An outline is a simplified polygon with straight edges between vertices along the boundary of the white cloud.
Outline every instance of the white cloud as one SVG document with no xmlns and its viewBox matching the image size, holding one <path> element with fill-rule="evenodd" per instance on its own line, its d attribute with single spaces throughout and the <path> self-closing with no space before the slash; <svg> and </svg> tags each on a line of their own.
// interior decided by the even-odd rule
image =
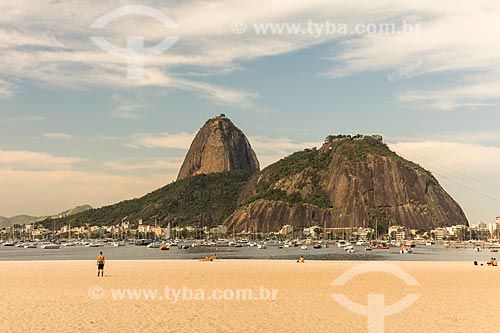
<svg viewBox="0 0 500 333">
<path fill-rule="evenodd" d="M 186 42 L 176 50 L 172 49 L 161 55 L 147 60 L 143 80 L 136 81 L 126 80 L 126 61 L 102 51 L 89 40 L 89 25 L 104 13 L 127 3 L 123 1 L 104 2 L 98 1 L 76 1 L 69 3 L 12 1 L 3 5 L 7 17 L 0 19 L 4 24 L 4 28 L 0 29 L 0 45 L 4 46 L 0 59 L 0 69 L 4 74 L 14 78 L 31 79 L 52 87 L 77 89 L 89 87 L 103 86 L 117 88 L 129 88 L 154 86 L 191 91 L 200 96 L 216 103 L 222 103 L 244 108 L 253 108 L 256 94 L 189 79 L 168 73 L 171 68 L 188 65 L 208 68 L 219 68 L 223 71 L 229 68 L 239 68 L 237 64 L 233 63 L 234 57 L 221 57 L 222 53 L 228 52 L 229 48 L 223 46 L 226 42 L 219 39 L 216 45 L 207 42 L 206 36 L 214 34 L 212 30 L 224 28 L 226 37 L 230 32 L 224 22 L 213 25 L 214 21 L 207 16 L 201 21 L 196 20 L 196 25 L 179 23 L 182 28 L 179 32 Z M 137 18 L 132 15 L 109 24 L 102 32 L 109 40 L 119 45 L 124 36 L 137 32 Z M 193 3 L 169 8 L 156 3 L 151 3 L 152 7 L 160 9 L 176 19 L 192 21 L 192 16 L 201 15 L 196 9 L 200 4 Z M 152 18 L 140 18 L 141 33 L 149 41 L 159 40 L 171 32 L 165 30 Z M 120 106 L 114 113 L 117 117 L 136 117 L 135 106 Z M 220 4 L 214 4 L 218 9 L 214 11 L 209 5 L 202 5 L 212 12 L 216 12 L 223 8 Z M 198 32 L 193 34 L 192 29 L 195 25 Z M 37 46 L 26 50 L 24 46 Z M 49 15 L 56 11 L 58 16 Z"/>
<path fill-rule="evenodd" d="M 419 164 L 433 173 L 443 186 L 463 208 L 471 223 L 486 222 L 493 222 L 495 217 L 500 215 L 499 203 L 500 199 L 500 176 L 497 171 L 500 163 L 500 148 L 473 143 L 446 141 L 417 141 L 415 142 L 398 142 L 394 144 L 389 144 L 390 148 L 400 155 Z"/>
<path fill-rule="evenodd" d="M 420 141 L 416 142 L 400 142 L 393 144 L 389 144 L 390 148 L 404 156 L 411 156 L 411 160 L 415 160 L 426 165 L 433 164 L 438 165 L 437 163 L 448 166 L 453 169 L 459 170 L 464 173 L 473 173 L 482 172 L 483 174 L 497 172 L 500 161 L 500 148 L 491 146 L 486 146 L 475 143 L 471 143 L 447 141 Z M 439 169 L 441 173 L 450 174 L 450 169 Z"/>
<path fill-rule="evenodd" d="M 84 160 L 82 158 L 74 157 L 68 157 L 56 156 L 46 153 L 27 151 L 0 150 L 0 168 L 4 169 L 23 170 L 66 170 L 71 168 L 75 164 Z"/>
<path fill-rule="evenodd" d="M 62 48 L 65 45 L 52 36 L 48 34 L 39 32 L 33 33 L 33 31 L 21 31 L 13 29 L 8 29 L 0 30 L 0 47 L 4 49 L 14 47 L 37 46 Z"/>
<path fill-rule="evenodd" d="M 252 136 L 247 138 L 258 156 L 261 167 L 264 167 L 294 152 L 308 148 L 317 147 L 321 146 L 322 142 L 316 142 L 312 141 L 306 142 L 297 142 L 287 138 L 276 138 L 265 136 Z M 195 133 L 182 132 L 173 134 L 169 133 L 164 133 L 156 134 L 152 133 L 148 134 L 136 134 L 132 136 L 132 142 L 127 145 L 134 148 L 140 147 L 153 148 L 189 149 L 191 143 L 195 137 Z"/>
<path fill-rule="evenodd" d="M 431 108 L 439 110 L 450 111 L 462 107 L 469 107 L 490 106 L 500 104 L 500 81 L 492 81 L 486 80 L 486 82 L 467 84 L 459 87 L 447 89 L 410 91 L 402 94 L 399 98 L 401 101 L 409 103 L 423 102 L 428 104 Z"/>
<path fill-rule="evenodd" d="M 110 173 L 88 172 L 81 172 L 69 170 L 45 171 L 28 171 L 0 169 L 1 187 L 9 189 L 8 191 L 0 191 L 0 201 L 2 205 L 2 215 L 9 216 L 20 214 L 28 214 L 36 216 L 50 215 L 75 206 L 88 203 L 94 207 L 98 207 L 141 196 L 169 183 L 176 178 L 177 173 L 156 175 L 150 175 L 146 177 L 122 176 Z"/>
<path fill-rule="evenodd" d="M 158 148 L 188 149 L 195 135 L 194 133 L 181 132 L 176 134 L 165 133 L 155 134 L 136 134 L 132 136 L 132 143 L 128 144 L 128 146 L 135 147 Z"/>
<path fill-rule="evenodd" d="M 185 80 L 178 80 L 177 83 L 180 87 L 184 87 L 188 90 L 192 90 L 196 94 L 204 97 L 216 103 L 218 103 L 248 107 L 257 108 L 254 104 L 254 100 L 260 96 L 256 93 L 253 93 L 226 88 L 224 88 L 206 83 L 196 82 Z"/>
<path fill-rule="evenodd" d="M 20 214 L 28 214 L 37 216 L 54 214 L 65 209 L 86 203 L 90 204 L 94 207 L 115 203 L 123 200 L 141 196 L 173 181 L 177 175 L 177 171 L 169 173 L 151 174 L 146 177 L 130 176 L 132 175 L 122 176 L 115 173 L 77 171 L 73 169 L 77 163 L 84 161 L 82 158 L 57 156 L 51 154 L 27 151 L 0 151 L 0 189 L 0 198 L 2 214 L 8 216 Z M 117 162 L 110 162 L 106 164 L 110 169 L 120 171 L 147 169 L 159 169 L 163 171 L 179 166 L 175 163 L 155 160 L 148 164 L 124 164 Z"/>
<path fill-rule="evenodd" d="M 69 140 L 73 138 L 71 135 L 63 133 L 51 132 L 53 133 L 47 133 L 43 134 L 43 137 L 50 139 L 62 139 Z"/>
<path fill-rule="evenodd" d="M 460 143 L 484 146 L 488 147 L 490 146 L 497 147 L 500 142 L 500 130 L 483 130 L 479 131 L 465 131 L 443 132 L 412 137 L 405 136 L 395 137 L 391 137 L 387 140 L 390 142 L 395 142 L 412 143 L 416 142 L 420 143 L 425 142 L 443 142 Z"/>
<path fill-rule="evenodd" d="M 479 131 L 459 132 L 452 134 L 442 134 L 441 136 L 445 138 L 451 139 L 454 141 L 458 141 L 468 143 L 479 143 L 496 142 L 500 142 L 500 130 L 492 130 L 490 131 Z"/>
<path fill-rule="evenodd" d="M 179 170 L 182 162 L 178 161 L 169 161 L 157 159 L 158 160 L 154 160 L 144 163 L 124 163 L 116 161 L 109 161 L 104 163 L 105 166 L 113 170 L 122 171 L 148 170 L 167 170 L 171 169 L 175 170 Z"/>
<path fill-rule="evenodd" d="M 318 147 L 322 146 L 322 142 L 306 141 L 308 142 L 297 142 L 287 138 L 276 138 L 265 136 L 255 136 L 249 137 L 249 141 L 252 147 L 258 156 L 261 168 L 263 168 L 287 156 L 292 153 L 309 148 Z"/>
<path fill-rule="evenodd" d="M 330 59 L 337 63 L 325 75 L 336 77 L 367 71 L 390 71 L 390 79 L 407 78 L 431 73 L 452 72 L 459 72 L 462 77 L 450 86 L 442 84 L 433 90 L 408 91 L 399 97 L 404 102 L 422 102 L 425 107 L 440 110 L 451 110 L 462 107 L 480 107 L 500 103 L 500 84 L 497 78 L 500 55 L 500 41 L 498 37 L 500 30 L 500 3 L 493 0 L 474 2 L 464 0 L 458 1 L 432 1 L 424 0 L 417 3 L 406 1 L 382 1 L 381 6 L 393 4 L 392 8 L 385 8 L 385 15 L 381 15 L 379 19 L 390 19 L 390 15 L 397 19 L 403 18 L 409 22 L 422 24 L 419 32 L 393 35 L 365 35 L 354 38 L 343 39 L 340 44 L 341 49 L 332 53 Z"/>
<path fill-rule="evenodd" d="M 131 119 L 135 119 L 139 118 L 138 112 L 142 109 L 143 110 L 144 109 L 142 105 L 130 103 L 126 103 L 128 104 L 122 104 L 117 107 L 112 113 L 113 118 Z"/>
<path fill-rule="evenodd" d="M 14 94 L 14 90 L 13 85 L 5 81 L 0 79 L 0 98 L 5 98 L 12 97 Z"/>
<path fill-rule="evenodd" d="M 44 120 L 45 118 L 46 117 L 33 115 L 31 116 L 11 117 L 6 117 L 0 118 L 0 124 L 15 125 L 17 125 L 25 123 L 29 123 Z"/>
<path fill-rule="evenodd" d="M 249 31 L 244 35 L 233 34 L 230 28 L 234 20 L 245 20 L 250 27 L 253 23 L 268 22 L 274 23 L 293 22 L 306 23 L 309 19 L 319 22 L 329 21 L 353 24 L 392 19 L 398 15 L 417 13 L 433 15 L 445 6 L 440 6 L 434 11 L 428 9 L 430 1 L 423 1 L 418 7 L 402 0 L 360 1 L 355 3 L 337 0 L 313 0 L 306 2 L 260 1 L 243 0 L 236 2 L 227 0 L 209 3 L 190 1 L 168 6 L 155 1 L 143 3 L 160 10 L 174 19 L 180 28 L 173 31 L 166 30 L 155 20 L 132 15 L 114 22 L 101 31 L 91 31 L 103 35 L 118 46 L 123 46 L 124 36 L 137 33 L 137 26 L 141 26 L 140 32 L 149 42 L 159 41 L 167 35 L 179 35 L 181 40 L 165 53 L 147 60 L 145 65 L 145 79 L 137 82 L 125 79 L 125 61 L 101 50 L 89 41 L 89 25 L 106 12 L 128 3 L 124 1 L 103 2 L 99 1 L 45 2 L 12 1 L 3 4 L 4 16 L 0 21 L 5 25 L 0 31 L 0 42 L 4 41 L 5 49 L 0 59 L 0 70 L 7 75 L 17 78 L 29 78 L 49 86 L 72 88 L 104 86 L 118 88 L 153 86 L 187 90 L 215 102 L 245 108 L 256 108 L 255 101 L 259 94 L 193 80 L 189 73 L 225 73 L 242 68 L 242 61 L 287 53 L 343 37 L 334 35 L 324 35 L 317 37 L 305 34 L 272 34 L 260 35 Z M 349 68 L 349 52 L 335 57 L 345 63 L 343 67 Z M 26 52 L 25 45 L 42 46 Z M 366 68 L 356 63 L 356 68 Z M 57 16 L 49 15 L 57 11 Z M 127 117 L 131 112 L 124 112 Z"/>
<path fill-rule="evenodd" d="M 115 118 L 131 119 L 135 119 L 140 118 L 140 112 L 146 110 L 148 106 L 147 100 L 141 98 L 141 94 L 117 94 L 112 94 L 111 99 L 117 106 L 112 112 L 112 116 Z"/>
<path fill-rule="evenodd" d="M 435 91 L 410 91 L 402 95 L 401 100 L 409 102 L 420 101 L 435 109 L 450 110 L 460 107 L 478 107 L 497 103 L 499 98 L 498 80 L 484 80 L 484 74 L 496 78 L 500 55 L 500 4 L 494 0 L 483 0 L 478 3 L 465 0 L 446 1 L 364 0 L 353 2 L 342 0 L 313 0 L 305 2 L 261 1 L 252 0 L 207 2 L 189 1 L 169 5 L 153 1 L 143 3 L 163 12 L 177 22 L 179 29 L 167 30 L 155 20 L 131 15 L 111 23 L 101 31 L 91 31 L 101 34 L 117 45 L 124 47 L 124 36 L 137 32 L 137 26 L 141 26 L 140 33 L 153 44 L 168 35 L 180 36 L 180 40 L 165 53 L 147 60 L 145 65 L 145 79 L 137 82 L 125 79 L 125 61 L 101 50 L 89 41 L 89 25 L 106 12 L 129 3 L 125 1 L 110 1 L 34 2 L 13 0 L 2 3 L 3 16 L 0 20 L 4 27 L 0 29 L 0 44 L 4 47 L 0 58 L 0 70 L 5 77 L 33 79 L 47 86 L 74 88 L 104 86 L 119 89 L 152 86 L 186 90 L 213 102 L 254 109 L 259 94 L 198 81 L 190 73 L 224 73 L 243 68 L 242 61 L 287 53 L 334 40 L 338 44 L 328 58 L 335 64 L 325 71 L 325 75 L 335 77 L 366 71 L 389 71 L 391 79 L 403 78 L 446 71 L 462 71 L 463 77 L 455 87 L 437 87 Z M 331 22 L 351 25 L 373 23 L 398 23 L 421 24 L 420 32 L 391 35 L 323 35 L 316 37 L 306 34 L 255 34 L 251 28 L 253 23 L 306 23 L 309 19 L 317 23 Z M 243 36 L 231 32 L 231 23 L 235 20 L 244 20 L 250 28 Z M 115 111 L 117 116 L 136 117 L 135 108 L 125 106 Z M 3 90 L 4 95 L 12 95 L 12 89 Z"/>
</svg>

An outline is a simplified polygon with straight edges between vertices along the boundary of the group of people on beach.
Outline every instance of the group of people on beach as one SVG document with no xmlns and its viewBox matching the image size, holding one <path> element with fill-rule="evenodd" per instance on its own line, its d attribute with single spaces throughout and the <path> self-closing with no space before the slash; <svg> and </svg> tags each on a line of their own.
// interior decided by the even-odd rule
<svg viewBox="0 0 500 333">
<path fill-rule="evenodd" d="M 493 258 L 491 258 L 485 263 L 489 266 L 497 266 L 497 259 L 492 257 Z M 477 266 L 478 266 L 478 262 L 476 261 L 474 261 L 474 265 Z M 483 266 L 482 262 L 480 265 Z"/>
</svg>

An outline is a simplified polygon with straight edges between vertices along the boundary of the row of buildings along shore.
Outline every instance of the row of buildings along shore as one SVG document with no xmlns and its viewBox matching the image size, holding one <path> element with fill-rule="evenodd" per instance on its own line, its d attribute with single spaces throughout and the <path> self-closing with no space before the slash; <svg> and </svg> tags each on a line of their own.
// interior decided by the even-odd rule
<svg viewBox="0 0 500 333">
<path fill-rule="evenodd" d="M 302 228 L 298 228 L 291 225 L 283 225 L 279 231 L 266 233 L 250 231 L 245 231 L 235 234 L 222 224 L 215 227 L 173 226 L 162 227 L 143 223 L 141 219 L 136 224 L 125 221 L 117 225 L 103 226 L 94 226 L 88 225 L 71 227 L 70 225 L 65 225 L 56 230 L 47 228 L 38 223 L 0 229 L 0 239 L 19 238 L 43 239 L 56 238 L 74 238 L 83 239 L 108 237 L 113 238 L 167 238 L 191 238 L 196 239 L 235 236 L 243 237 L 289 239 L 298 238 L 335 239 L 349 239 L 353 238 L 366 240 L 375 239 L 406 240 L 432 240 L 437 241 L 454 240 L 459 241 L 472 240 L 493 240 L 500 239 L 500 215 L 493 224 L 480 223 L 469 226 L 463 225 L 436 228 L 431 230 L 413 229 L 398 225 L 389 226 L 387 230 L 376 230 L 372 228 L 355 227 L 323 228 L 319 226 L 313 226 Z"/>
</svg>

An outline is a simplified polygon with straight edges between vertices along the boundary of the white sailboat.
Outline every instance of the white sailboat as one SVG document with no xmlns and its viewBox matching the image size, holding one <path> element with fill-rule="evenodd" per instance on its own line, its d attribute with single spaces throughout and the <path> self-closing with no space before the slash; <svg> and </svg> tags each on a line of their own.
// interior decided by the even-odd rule
<svg viewBox="0 0 500 333">
<path fill-rule="evenodd" d="M 168 223 L 165 233 L 165 239 L 171 239 L 171 225 L 172 224 Z"/>
</svg>

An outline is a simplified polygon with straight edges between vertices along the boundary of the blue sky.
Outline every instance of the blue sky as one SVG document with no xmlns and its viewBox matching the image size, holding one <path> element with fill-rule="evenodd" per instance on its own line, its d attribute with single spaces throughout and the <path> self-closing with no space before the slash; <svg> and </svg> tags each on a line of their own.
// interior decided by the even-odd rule
<svg viewBox="0 0 500 333">
<path fill-rule="evenodd" d="M 296 150 L 319 145 L 328 134 L 353 133 L 381 133 L 392 149 L 432 171 L 445 188 L 463 207 L 471 223 L 492 222 L 500 212 L 500 177 L 496 172 L 500 157 L 499 103 L 500 99 L 500 39 L 500 5 L 495 1 L 454 1 L 364 0 L 357 2 L 335 0 L 291 1 L 243 1 L 202 2 L 180 1 L 143 1 L 135 2 L 166 15 L 176 23 L 177 29 L 166 28 L 154 18 L 137 15 L 124 16 L 97 30 L 89 28 L 98 18 L 115 9 L 132 4 L 126 1 L 3 1 L 0 8 L 4 14 L 0 21 L 0 163 L 0 216 L 10 216 L 23 213 L 37 215 L 52 214 L 86 202 L 96 207 L 145 194 L 173 180 L 193 136 L 208 118 L 223 112 L 245 132 L 264 166 Z M 101 49 L 89 39 L 100 34 L 115 45 L 125 47 L 126 36 L 142 35 L 148 48 L 168 36 L 180 37 L 177 42 L 161 54 L 144 60 L 144 78 L 128 81 L 126 61 Z M 259 34 L 254 30 L 257 24 L 304 25 L 309 21 L 349 26 L 390 23 L 400 28 L 403 21 L 419 27 L 418 31 L 395 34 L 341 34 L 275 33 Z M 246 31 L 240 35 L 232 30 L 234 21 L 246 23 Z"/>
</svg>

